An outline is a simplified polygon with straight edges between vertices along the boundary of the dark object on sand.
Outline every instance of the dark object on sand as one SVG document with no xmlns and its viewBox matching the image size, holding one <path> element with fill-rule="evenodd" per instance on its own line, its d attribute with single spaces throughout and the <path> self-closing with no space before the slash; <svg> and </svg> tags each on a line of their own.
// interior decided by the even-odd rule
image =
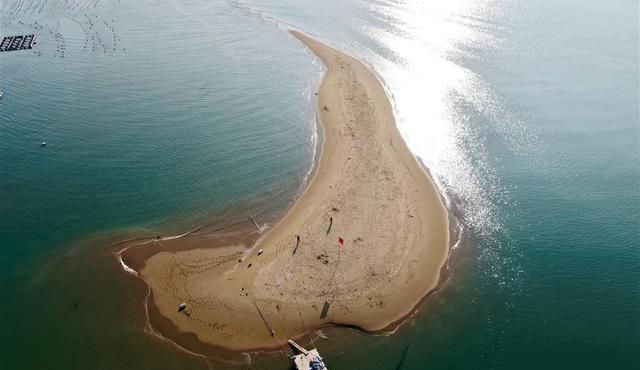
<svg viewBox="0 0 640 370">
<path fill-rule="evenodd" d="M 296 245 L 292 253 L 292 255 L 295 255 L 300 243 L 300 236 L 298 235 L 296 235 Z"/>
<path fill-rule="evenodd" d="M 330 305 L 328 301 L 325 301 L 321 312 L 320 318 L 322 319 L 326 318 L 330 307 Z"/>
<path fill-rule="evenodd" d="M 323 254 L 317 256 L 317 259 L 322 261 L 325 265 L 329 263 L 328 256 L 329 255 Z"/>
<path fill-rule="evenodd" d="M 178 312 L 181 312 L 185 310 L 187 306 L 186 303 L 184 303 L 184 302 L 180 304 L 178 308 Z"/>
</svg>

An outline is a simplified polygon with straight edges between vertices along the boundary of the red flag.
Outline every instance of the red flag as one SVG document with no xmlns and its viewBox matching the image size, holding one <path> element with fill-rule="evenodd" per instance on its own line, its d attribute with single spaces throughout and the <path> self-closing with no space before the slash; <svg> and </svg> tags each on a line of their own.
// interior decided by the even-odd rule
<svg viewBox="0 0 640 370">
<path fill-rule="evenodd" d="M 344 246 L 344 239 L 342 237 L 338 237 L 338 241 L 341 246 Z"/>
</svg>

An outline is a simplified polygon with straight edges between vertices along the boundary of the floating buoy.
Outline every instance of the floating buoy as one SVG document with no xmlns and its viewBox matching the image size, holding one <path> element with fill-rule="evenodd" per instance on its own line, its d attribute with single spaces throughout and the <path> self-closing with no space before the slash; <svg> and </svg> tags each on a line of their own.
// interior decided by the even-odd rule
<svg viewBox="0 0 640 370">
<path fill-rule="evenodd" d="M 46 142 L 42 142 L 40 145 L 41 147 L 45 147 L 46 146 Z"/>
</svg>

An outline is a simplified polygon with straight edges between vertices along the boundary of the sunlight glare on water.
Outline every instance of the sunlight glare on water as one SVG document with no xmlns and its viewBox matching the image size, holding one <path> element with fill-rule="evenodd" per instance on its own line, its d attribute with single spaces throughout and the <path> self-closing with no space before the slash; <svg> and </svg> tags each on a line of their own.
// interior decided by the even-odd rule
<svg viewBox="0 0 640 370">
<path fill-rule="evenodd" d="M 411 4 L 395 9 L 393 17 L 402 20 L 402 27 L 406 32 L 395 34 L 386 32 L 379 34 L 386 45 L 393 46 L 394 53 L 402 56 L 403 64 L 386 64 L 382 74 L 395 103 L 395 111 L 400 129 L 410 146 L 439 180 L 465 203 L 466 221 L 476 228 L 487 231 L 498 227 L 498 223 L 492 215 L 490 201 L 480 182 L 491 178 L 488 167 L 482 165 L 483 146 L 469 119 L 469 114 L 463 110 L 465 103 L 481 110 L 491 104 L 485 91 L 477 91 L 483 88 L 479 77 L 469 70 L 459 65 L 451 58 L 460 44 L 476 43 L 496 40 L 474 31 L 466 25 L 455 20 L 465 14 L 479 16 L 478 6 L 472 6 L 467 2 L 458 2 L 431 4 Z"/>
<path fill-rule="evenodd" d="M 487 1 L 460 1 L 443 2 L 405 1 L 400 6 L 378 4 L 372 7 L 379 20 L 394 24 L 376 29 L 371 27 L 367 30 L 394 52 L 392 57 L 376 61 L 375 67 L 381 75 L 393 100 L 399 128 L 414 153 L 421 158 L 448 195 L 453 197 L 461 211 L 464 224 L 488 241 L 480 252 L 482 258 L 490 260 L 490 275 L 498 280 L 513 279 L 513 274 L 503 273 L 504 269 L 517 270 L 516 263 L 506 261 L 500 250 L 503 246 L 506 231 L 502 225 L 503 212 L 499 209 L 510 202 L 508 192 L 500 183 L 486 148 L 487 136 L 495 135 L 516 153 L 521 146 L 529 148 L 534 140 L 517 114 L 506 109 L 498 96 L 481 76 L 465 66 L 463 62 L 472 57 L 469 51 L 481 47 L 487 50 L 498 50 L 505 47 L 500 26 L 504 13 L 489 5 Z"/>
<path fill-rule="evenodd" d="M 514 255 L 504 223 L 505 208 L 513 208 L 514 201 L 509 196 L 509 188 L 501 184 L 496 170 L 495 155 L 489 153 L 489 140 L 496 140 L 511 152 L 525 154 L 532 151 L 536 140 L 517 112 L 512 111 L 473 66 L 480 56 L 479 49 L 485 55 L 498 54 L 510 48 L 507 25 L 513 18 L 512 7 L 521 6 L 514 3 L 498 4 L 494 1 L 478 0 L 458 0 L 443 2 L 426 2 L 415 0 L 381 1 L 330 1 L 326 4 L 288 2 L 274 4 L 267 0 L 232 2 L 257 20 L 274 19 L 296 27 L 303 24 L 305 31 L 361 59 L 378 74 L 391 98 L 398 127 L 414 154 L 422 160 L 449 199 L 453 199 L 464 224 L 474 235 L 486 241 L 479 249 L 480 256 L 490 267 L 485 271 L 501 285 L 518 275 L 506 271 L 519 271 Z M 326 6 L 335 6 L 350 17 L 348 23 L 324 14 Z"/>
</svg>

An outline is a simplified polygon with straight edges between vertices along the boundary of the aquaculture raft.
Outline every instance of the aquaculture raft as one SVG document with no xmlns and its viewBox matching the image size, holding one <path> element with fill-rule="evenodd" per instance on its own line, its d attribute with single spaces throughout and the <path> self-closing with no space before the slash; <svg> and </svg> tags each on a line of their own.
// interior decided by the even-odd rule
<svg viewBox="0 0 640 370">
<path fill-rule="evenodd" d="M 328 370 L 325 365 L 322 358 L 317 350 L 318 349 L 307 350 L 298 344 L 289 338 L 288 343 L 296 350 L 301 353 L 292 357 L 294 363 L 297 370 Z"/>
<path fill-rule="evenodd" d="M 36 37 L 33 33 L 29 35 L 5 36 L 0 43 L 0 52 L 24 50 L 32 49 L 36 42 Z"/>
</svg>

